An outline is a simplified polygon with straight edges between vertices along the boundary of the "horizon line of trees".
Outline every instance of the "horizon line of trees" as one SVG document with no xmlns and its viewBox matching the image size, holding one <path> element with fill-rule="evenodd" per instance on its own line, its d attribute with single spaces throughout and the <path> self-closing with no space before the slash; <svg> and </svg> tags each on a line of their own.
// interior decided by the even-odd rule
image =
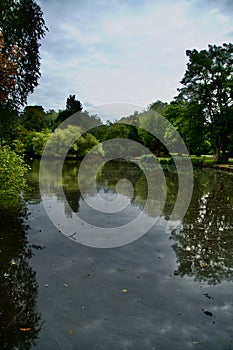
<svg viewBox="0 0 233 350">
<path fill-rule="evenodd" d="M 99 127 L 91 133 L 99 142 L 118 135 L 131 138 L 140 142 L 158 155 L 166 151 L 160 141 L 142 128 L 146 125 L 148 129 L 156 123 L 152 114 L 144 115 L 149 110 L 156 111 L 165 117 L 175 128 L 180 134 L 186 144 L 190 154 L 215 153 L 215 163 L 227 161 L 228 156 L 232 154 L 233 132 L 233 44 L 224 42 L 221 46 L 213 45 L 208 45 L 208 49 L 199 51 L 195 49 L 186 51 L 188 61 L 186 70 L 181 82 L 182 86 L 178 91 L 178 95 L 169 103 L 158 100 L 150 105 L 143 113 L 136 112 L 131 116 L 126 116 L 119 121 L 138 125 L 137 131 L 132 127 L 109 121 L 106 126 Z M 45 134 L 44 139 L 72 115 L 77 113 L 77 119 L 74 124 L 84 130 L 101 124 L 101 120 L 97 115 L 91 116 L 87 111 L 83 111 L 82 103 L 71 94 L 67 99 L 66 108 L 58 112 L 51 110 L 45 112 L 42 106 L 26 106 L 21 114 L 18 110 L 25 105 L 29 94 L 33 92 L 38 83 L 40 75 L 40 60 L 39 49 L 41 39 L 45 36 L 47 29 L 40 6 L 33 0 L 2 0 L 0 18 L 0 138 L 1 146 L 7 144 L 16 148 L 15 144 L 23 146 L 28 143 L 32 133 L 40 133 Z"/>
<path fill-rule="evenodd" d="M 65 109 L 57 112 L 53 110 L 44 111 L 43 106 L 26 106 L 22 112 L 6 108 L 1 108 L 0 119 L 0 137 L 1 145 L 13 143 L 16 150 L 20 150 L 31 156 L 38 156 L 42 154 L 44 145 L 52 132 L 72 115 L 76 115 L 74 126 L 78 126 L 80 131 L 94 128 L 90 133 L 95 139 L 94 144 L 118 137 L 129 138 L 141 143 L 158 156 L 162 154 L 168 155 L 168 152 L 162 143 L 151 134 L 144 130 L 145 125 L 150 131 L 155 122 L 152 112 L 145 116 L 146 112 L 153 111 L 159 113 L 172 124 L 182 137 L 190 153 L 199 156 L 203 154 L 215 154 L 215 163 L 223 163 L 228 161 L 229 156 L 233 156 L 233 111 L 232 107 L 233 95 L 233 44 L 224 44 L 221 46 L 209 45 L 208 50 L 187 50 L 186 54 L 189 60 L 185 74 L 181 82 L 184 86 L 178 90 L 179 94 L 169 103 L 158 100 L 149 105 L 142 113 L 135 111 L 132 115 L 123 117 L 119 120 L 108 121 L 104 125 L 99 116 L 90 114 L 83 108 L 82 103 L 72 94 L 67 99 Z M 84 154 L 83 150 L 79 155 Z M 94 129 L 98 124 L 98 128 Z"/>
</svg>

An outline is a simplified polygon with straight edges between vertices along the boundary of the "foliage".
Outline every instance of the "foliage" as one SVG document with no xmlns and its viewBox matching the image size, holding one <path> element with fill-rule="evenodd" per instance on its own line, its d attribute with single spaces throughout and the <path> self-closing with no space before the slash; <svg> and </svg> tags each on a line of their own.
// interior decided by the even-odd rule
<svg viewBox="0 0 233 350">
<path fill-rule="evenodd" d="M 78 126 L 68 125 L 65 129 L 61 129 L 57 128 L 53 133 L 48 135 L 46 149 L 46 155 L 55 157 L 59 156 L 60 157 L 64 156 L 67 153 L 74 156 L 82 158 L 94 147 L 98 145 L 99 143 L 93 135 L 89 133 L 82 135 L 82 130 Z M 100 144 L 96 149 L 95 154 L 103 154 L 103 150 Z M 35 136 L 32 140 L 34 149 L 35 151 Z M 38 133 L 38 135 L 42 133 Z"/>
<path fill-rule="evenodd" d="M 167 102 L 162 102 L 164 101 L 157 100 L 157 101 L 152 103 L 152 104 L 149 105 L 149 109 L 150 109 L 162 115 L 164 115 L 164 111 L 165 111 L 168 104 Z"/>
<path fill-rule="evenodd" d="M 201 109 L 199 104 L 193 102 L 177 101 L 173 101 L 167 106 L 165 110 L 164 115 L 167 119 L 175 128 L 179 133 L 183 139 L 189 151 L 189 153 L 198 155 L 202 153 L 204 147 L 203 142 L 205 134 L 205 120 L 202 109 Z"/>
<path fill-rule="evenodd" d="M 28 167 L 25 163 L 23 159 L 12 150 L 7 147 L 2 147 L 0 150 L 0 209 L 15 209 L 20 208 L 23 202 L 22 191 L 26 190 L 25 174 L 28 170 Z"/>
<path fill-rule="evenodd" d="M 42 106 L 26 106 L 24 110 L 20 117 L 21 128 L 22 127 L 28 131 L 41 131 L 49 126 L 49 122 L 47 118 L 46 119 L 47 115 Z"/>
<path fill-rule="evenodd" d="M 86 111 L 82 111 L 77 114 L 74 123 L 74 125 L 79 127 L 85 131 L 90 131 L 94 128 L 97 127 L 102 124 L 101 119 L 96 115 L 88 115 L 90 114 Z"/>
<path fill-rule="evenodd" d="M 2 34 L 0 31 L 0 77 L 1 75 L 0 82 L 0 103 L 6 104 L 5 103 L 7 102 L 8 96 L 10 92 L 14 88 L 16 84 L 17 66 L 17 62 L 20 57 L 20 53 L 16 45 L 11 45 L 11 46 L 7 48 L 5 44 L 5 42 Z"/>
<path fill-rule="evenodd" d="M 84 135 L 86 136 L 82 136 L 78 138 L 73 147 L 74 147 L 76 156 L 80 158 L 84 157 L 84 156 L 90 152 L 93 147 L 97 146 L 95 150 L 94 154 L 99 155 L 103 155 L 104 153 L 102 147 L 102 146 L 95 137 L 95 136 L 89 133 L 88 133 Z"/>
<path fill-rule="evenodd" d="M 10 144 L 15 139 L 17 135 L 17 131 L 19 123 L 18 112 L 9 108 L 5 107 L 6 108 L 0 108 L 0 142 L 2 147 L 5 144 Z"/>
<path fill-rule="evenodd" d="M 128 139 L 129 137 L 129 129 L 125 124 L 115 123 L 110 123 L 107 128 L 106 130 L 105 137 L 105 141 L 109 141 L 111 142 L 105 142 L 103 146 L 104 150 L 105 153 L 109 156 L 114 156 L 117 154 L 121 154 L 122 158 L 126 157 L 128 152 L 125 148 L 121 139 Z"/>
<path fill-rule="evenodd" d="M 55 127 L 56 127 L 67 119 L 75 113 L 79 112 L 83 109 L 82 105 L 80 101 L 76 99 L 75 95 L 71 95 L 67 98 L 66 105 L 66 109 L 62 111 L 60 111 L 55 121 Z"/>
<path fill-rule="evenodd" d="M 205 157 L 191 157 L 192 164 L 196 166 L 203 166 L 203 165 L 205 162 Z"/>
<path fill-rule="evenodd" d="M 9 106 L 16 108 L 26 103 L 28 94 L 33 92 L 35 87 L 38 85 L 38 80 L 40 76 L 40 69 L 39 42 L 45 35 L 47 29 L 43 18 L 43 14 L 39 5 L 33 0 L 1 0 L 0 25 L 0 30 L 2 38 L 1 45 L 1 53 L 4 57 L 7 63 L 5 67 L 0 67 L 1 75 L 0 86 L 5 85 L 4 93 L 0 97 L 0 107 Z"/>
<path fill-rule="evenodd" d="M 221 152 L 225 147 L 224 143 L 226 139 L 231 132 L 233 125 L 233 121 L 232 100 L 233 96 L 232 92 L 233 86 L 233 44 L 223 44 L 222 46 L 210 45 L 208 46 L 208 50 L 197 51 L 196 49 L 186 51 L 189 61 L 186 72 L 181 82 L 183 86 L 180 90 L 179 98 L 199 104 L 202 109 L 206 124 L 208 125 L 213 144 L 215 146 L 216 152 L 215 161 L 218 162 Z"/>
<path fill-rule="evenodd" d="M 40 132 L 33 132 L 30 134 L 28 136 L 26 140 L 28 141 L 26 151 L 28 155 L 30 154 L 29 152 L 31 151 L 31 154 L 34 155 L 38 156 L 42 156 L 43 151 L 46 143 L 48 139 L 51 134 L 49 131 L 50 130 L 44 130 Z"/>
</svg>

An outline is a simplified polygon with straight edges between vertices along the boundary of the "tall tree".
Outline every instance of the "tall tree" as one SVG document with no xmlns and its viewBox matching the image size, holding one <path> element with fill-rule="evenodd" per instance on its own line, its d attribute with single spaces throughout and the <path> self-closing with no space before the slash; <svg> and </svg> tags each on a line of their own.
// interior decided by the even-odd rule
<svg viewBox="0 0 233 350">
<path fill-rule="evenodd" d="M 56 127 L 61 123 L 71 116 L 75 113 L 82 111 L 83 108 L 81 103 L 80 101 L 76 99 L 75 95 L 69 95 L 69 96 L 66 101 L 66 109 L 59 112 L 59 113 L 55 121 L 55 127 Z"/>
<path fill-rule="evenodd" d="M 0 88 L 0 102 L 2 103 L 6 103 L 7 101 L 8 95 L 13 88 L 14 88 L 16 83 L 17 67 L 17 61 L 20 56 L 20 54 L 17 48 L 13 45 L 8 48 L 5 47 L 5 42 L 2 33 L 0 33 Z"/>
<path fill-rule="evenodd" d="M 206 131 L 205 118 L 201 106 L 198 104 L 193 102 L 177 101 L 173 101 L 165 108 L 164 115 L 167 119 L 176 129 L 179 133 L 183 139 L 189 151 L 189 153 L 199 155 L 206 150 L 206 146 L 204 140 L 206 136 Z"/>
<path fill-rule="evenodd" d="M 26 106 L 22 114 L 21 115 L 21 126 L 27 130 L 27 132 L 32 131 L 36 131 L 38 132 L 47 127 L 48 125 L 46 118 L 47 116 L 42 106 Z"/>
<path fill-rule="evenodd" d="M 181 83 L 183 86 L 179 91 L 179 97 L 189 101 L 197 103 L 201 106 L 212 137 L 212 140 L 216 151 L 215 158 L 215 162 L 219 162 L 221 153 L 224 148 L 224 143 L 232 129 L 233 125 L 233 115 L 232 111 L 233 95 L 233 44 L 229 43 L 229 44 L 224 43 L 222 46 L 210 45 L 208 46 L 208 50 L 197 51 L 196 49 L 186 51 L 189 61 L 187 65 L 187 69 Z"/>
<path fill-rule="evenodd" d="M 40 76 L 40 57 L 39 53 L 40 41 L 45 35 L 47 28 L 45 24 L 40 6 L 33 0 L 1 0 L 0 24 L 1 42 L 0 53 L 9 64 L 7 65 L 0 65 L 0 108 L 9 107 L 14 109 L 25 104 L 27 99 L 28 94 L 33 92 L 35 87 L 38 85 L 38 80 Z"/>
</svg>

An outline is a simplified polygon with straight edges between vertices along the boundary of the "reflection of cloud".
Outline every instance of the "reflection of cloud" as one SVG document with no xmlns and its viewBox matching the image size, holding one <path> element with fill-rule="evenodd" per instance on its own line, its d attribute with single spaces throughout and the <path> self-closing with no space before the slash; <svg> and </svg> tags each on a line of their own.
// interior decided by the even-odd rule
<svg viewBox="0 0 233 350">
<path fill-rule="evenodd" d="M 175 3 L 169 0 L 165 2 L 148 0 L 140 1 L 81 1 L 71 0 L 67 2 L 61 1 L 50 1 L 40 0 L 50 32 L 43 41 L 41 50 L 42 62 L 42 78 L 36 92 L 30 99 L 30 103 L 44 105 L 46 109 L 51 108 L 63 108 L 66 98 L 70 93 L 77 94 L 81 101 L 86 100 L 96 105 L 104 102 L 115 101 L 133 102 L 145 106 L 157 99 L 170 100 L 176 93 L 176 89 L 184 71 L 186 62 L 185 50 L 194 47 L 198 49 L 206 47 L 208 43 L 215 43 L 220 44 L 227 39 L 227 34 L 233 29 L 227 12 L 222 9 L 231 8 L 231 1 L 219 2 L 213 0 L 209 6 L 206 1 L 199 9 L 194 1 L 189 2 L 182 0 Z M 48 94 L 52 89 L 52 95 Z"/>
</svg>

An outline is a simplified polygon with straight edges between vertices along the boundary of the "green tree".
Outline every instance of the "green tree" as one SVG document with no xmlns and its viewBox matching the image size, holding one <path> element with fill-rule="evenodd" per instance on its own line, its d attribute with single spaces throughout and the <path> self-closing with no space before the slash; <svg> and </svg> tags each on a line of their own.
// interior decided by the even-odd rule
<svg viewBox="0 0 233 350">
<path fill-rule="evenodd" d="M 44 21 L 43 14 L 39 5 L 33 0 L 1 0 L 0 25 L 0 31 L 4 41 L 3 52 L 7 54 L 11 62 L 15 62 L 15 51 L 17 51 L 17 61 L 14 67 L 14 80 L 13 84 L 7 84 L 11 87 L 6 92 L 6 94 L 0 94 L 0 108 L 7 106 L 9 107 L 16 108 L 25 104 L 27 99 L 28 94 L 33 92 L 35 87 L 37 86 L 40 75 L 40 57 L 39 53 L 40 41 L 45 35 L 47 28 Z M 0 85 L 2 88 L 2 77 L 9 82 L 12 78 L 12 74 L 6 75 L 5 68 L 0 66 L 1 70 L 0 73 Z"/>
<path fill-rule="evenodd" d="M 19 124 L 19 120 L 18 113 L 16 110 L 12 110 L 9 108 L 0 108 L 0 146 L 2 146 L 5 144 L 11 144 L 11 142 L 15 139 L 17 132 L 17 131 Z"/>
<path fill-rule="evenodd" d="M 95 154 L 103 155 L 102 145 L 101 145 L 95 137 L 95 136 L 90 133 L 87 133 L 83 136 L 79 137 L 77 141 L 75 142 L 74 149 L 77 157 L 80 158 L 84 157 L 84 156 L 90 152 L 93 147 L 97 146 L 96 149 Z"/>
<path fill-rule="evenodd" d="M 175 127 L 183 139 L 188 149 L 190 154 L 195 154 L 199 156 L 202 152 L 206 150 L 205 139 L 206 135 L 206 131 L 205 118 L 202 109 L 199 104 L 193 102 L 177 101 L 173 101 L 167 106 L 164 112 L 164 115 L 169 122 Z"/>
<path fill-rule="evenodd" d="M 81 103 L 80 101 L 76 99 L 75 95 L 71 95 L 67 98 L 66 105 L 66 109 L 59 112 L 59 113 L 55 121 L 55 127 L 56 127 L 63 122 L 68 118 L 74 114 L 74 113 L 81 112 L 83 108 Z"/>
<path fill-rule="evenodd" d="M 22 158 L 9 148 L 7 147 L 2 147 L 0 150 L 0 209 L 15 209 L 20 208 L 23 202 L 22 191 L 27 188 L 26 184 L 25 175 L 26 171 L 27 173 L 28 168 L 25 164 Z"/>
<path fill-rule="evenodd" d="M 153 110 L 161 114 L 162 115 L 164 115 L 164 112 L 168 104 L 167 102 L 164 102 L 160 100 L 156 100 L 158 101 L 152 103 L 152 104 L 149 105 L 149 109 Z"/>
<path fill-rule="evenodd" d="M 225 148 L 224 144 L 226 139 L 231 132 L 233 125 L 232 105 L 233 95 L 233 43 L 226 44 L 226 43 L 221 46 L 211 45 L 208 46 L 208 50 L 197 51 L 196 49 L 186 51 L 189 60 L 185 74 L 181 82 L 184 86 L 179 91 L 179 97 L 188 101 L 194 102 L 200 105 L 205 116 L 205 120 L 208 125 L 213 144 L 215 148 L 215 162 L 219 163 L 220 159 L 221 151 Z"/>
<path fill-rule="evenodd" d="M 163 122 L 161 122 L 160 118 L 162 118 L 160 114 L 161 113 L 157 113 L 152 109 L 149 110 L 145 112 L 144 112 L 139 115 L 139 123 L 138 134 L 143 144 L 150 149 L 150 151 L 157 154 L 157 156 L 160 156 L 160 152 L 165 148 L 162 143 L 158 138 L 154 136 L 154 134 L 162 136 L 165 134 L 165 130 Z M 153 133 L 151 133 L 146 130 L 149 130 Z"/>
<path fill-rule="evenodd" d="M 130 131 L 127 125 L 118 123 L 111 123 L 109 120 L 109 124 L 106 130 L 105 139 L 104 141 L 113 140 L 113 142 L 105 143 L 103 147 L 106 154 L 110 156 L 115 156 L 117 152 L 117 154 L 121 154 L 122 158 L 126 157 L 128 152 L 127 151 L 122 143 L 121 138 L 125 138 L 128 139 Z"/>
<path fill-rule="evenodd" d="M 48 123 L 46 118 L 47 116 L 42 106 L 26 106 L 21 116 L 20 120 L 21 122 L 21 126 L 25 128 L 27 132 L 30 131 L 41 131 L 46 128 Z"/>
<path fill-rule="evenodd" d="M 44 130 L 40 132 L 35 132 L 33 131 L 27 135 L 25 142 L 25 151 L 28 156 L 42 156 L 45 145 L 48 139 L 51 134 L 48 130 Z"/>
</svg>

